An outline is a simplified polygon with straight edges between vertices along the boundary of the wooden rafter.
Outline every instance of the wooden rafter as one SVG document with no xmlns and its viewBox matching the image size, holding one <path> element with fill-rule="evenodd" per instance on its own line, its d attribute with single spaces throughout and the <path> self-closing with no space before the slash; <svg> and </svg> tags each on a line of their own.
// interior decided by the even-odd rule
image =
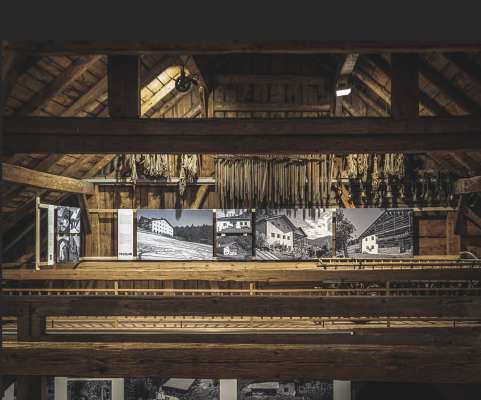
<svg viewBox="0 0 481 400">
<path fill-rule="evenodd" d="M 455 187 L 455 191 L 457 194 L 461 194 L 481 192 L 481 176 L 475 176 L 475 177 L 459 179 L 460 180 L 456 181 Z"/>
<path fill-rule="evenodd" d="M 50 174 L 14 165 L 3 163 L 2 166 L 2 178 L 4 181 L 36 187 L 50 190 L 66 192 L 86 194 L 94 194 L 94 187 L 91 183 L 63 176 L 55 175 Z"/>
</svg>

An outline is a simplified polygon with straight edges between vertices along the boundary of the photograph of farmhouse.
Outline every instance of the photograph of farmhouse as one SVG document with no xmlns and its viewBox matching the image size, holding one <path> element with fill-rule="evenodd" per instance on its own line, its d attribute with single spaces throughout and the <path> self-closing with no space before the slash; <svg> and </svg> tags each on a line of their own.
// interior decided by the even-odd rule
<svg viewBox="0 0 481 400">
<path fill-rule="evenodd" d="M 142 209 L 137 212 L 137 255 L 140 260 L 211 260 L 213 256 L 213 210 L 186 210 L 164 209 Z"/>
<path fill-rule="evenodd" d="M 220 210 L 216 210 L 216 230 L 217 234 L 223 233 L 230 234 L 248 233 L 252 233 L 252 214 L 250 210 L 244 209 L 222 209 Z"/>
<path fill-rule="evenodd" d="M 238 380 L 238 393 L 237 400 L 324 400 L 333 400 L 333 386 L 332 381 L 272 381 L 260 382 L 245 380 Z"/>
<path fill-rule="evenodd" d="M 152 399 L 175 400 L 219 400 L 219 380 L 207 379 L 190 379 L 168 378 L 127 378 L 124 382 L 124 400 Z"/>
<path fill-rule="evenodd" d="M 278 259 L 291 260 L 306 260 L 332 256 L 332 209 L 265 209 L 256 211 L 256 241 L 255 245 L 256 251 L 256 260 L 274 260 Z"/>
<path fill-rule="evenodd" d="M 412 211 L 408 209 L 396 209 L 359 208 L 355 209 L 338 209 L 336 215 L 336 253 L 338 257 L 359 258 L 392 258 L 413 257 L 413 224 Z"/>
<path fill-rule="evenodd" d="M 229 260 L 242 260 L 249 259 L 253 256 L 252 239 L 252 234 L 245 234 L 243 235 L 224 235 L 216 237 L 216 243 L 215 256 L 220 259 Z"/>
</svg>

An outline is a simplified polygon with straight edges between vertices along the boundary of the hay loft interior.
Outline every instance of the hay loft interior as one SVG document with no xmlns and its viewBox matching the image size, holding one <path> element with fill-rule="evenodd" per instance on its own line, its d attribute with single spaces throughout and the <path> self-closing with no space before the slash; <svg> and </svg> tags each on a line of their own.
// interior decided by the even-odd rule
<svg viewBox="0 0 481 400">
<path fill-rule="evenodd" d="M 409 381 L 428 397 L 442 391 L 446 398 L 470 398 L 479 394 L 481 312 L 481 43 L 337 42 L 279 41 L 275 42 L 49 41 L 3 41 L 1 51 L 1 197 L 2 226 L 0 393 L 15 384 L 17 399 L 45 399 L 47 377 L 121 378 L 151 376 L 166 378 L 248 379 L 252 383 L 312 380 L 349 380 L 356 399 L 368 398 L 381 380 L 390 391 Z M 137 244 L 150 255 L 161 238 L 163 252 L 175 253 L 178 259 L 141 258 Z M 216 210 L 208 223 L 184 210 Z M 313 228 L 331 233 L 320 238 L 313 237 Z M 139 209 L 148 216 L 139 221 Z M 209 259 L 195 256 L 205 251 Z"/>
</svg>

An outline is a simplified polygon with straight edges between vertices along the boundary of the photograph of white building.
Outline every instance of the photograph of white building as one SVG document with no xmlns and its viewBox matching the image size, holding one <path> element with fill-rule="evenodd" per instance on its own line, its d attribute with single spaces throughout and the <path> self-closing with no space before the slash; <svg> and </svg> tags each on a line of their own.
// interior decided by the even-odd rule
<svg viewBox="0 0 481 400">
<path fill-rule="evenodd" d="M 216 210 L 216 233 L 252 233 L 252 215 L 250 210 L 244 209 L 223 209 L 219 210 Z"/>
<path fill-rule="evenodd" d="M 256 211 L 256 259 L 264 260 L 287 259 L 314 259 L 322 257 L 330 257 L 332 253 L 332 210 L 316 209 L 265 209 Z"/>
<path fill-rule="evenodd" d="M 162 218 L 160 219 L 152 219 L 151 226 L 151 231 L 154 233 L 162 234 L 168 236 L 173 237 L 174 233 L 174 228 L 166 219 Z"/>
</svg>

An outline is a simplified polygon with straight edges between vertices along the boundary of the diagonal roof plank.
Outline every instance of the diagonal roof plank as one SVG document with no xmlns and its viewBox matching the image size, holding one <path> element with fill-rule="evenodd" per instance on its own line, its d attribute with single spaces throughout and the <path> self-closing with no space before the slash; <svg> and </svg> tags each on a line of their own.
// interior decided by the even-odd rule
<svg viewBox="0 0 481 400">
<path fill-rule="evenodd" d="M 465 152 L 455 152 L 447 154 L 454 159 L 455 164 L 462 166 L 462 170 L 466 171 L 470 174 L 474 174 L 478 173 L 480 167 L 478 166 L 476 162 L 469 157 Z M 420 91 L 420 99 L 423 105 L 435 116 L 444 116 L 444 117 L 452 115 L 446 108 L 442 106 L 423 91 Z M 369 56 L 369 60 L 377 67 L 390 79 L 391 73 L 390 65 L 385 59 L 378 55 Z M 457 167 L 456 170 L 461 171 Z M 435 159 L 438 156 L 434 156 Z"/>
<path fill-rule="evenodd" d="M 37 93 L 15 113 L 18 116 L 35 115 L 48 101 L 63 90 L 83 74 L 95 63 L 103 56 L 85 56 L 77 59 L 58 76 L 51 82 L 44 87 L 41 91 Z"/>
<path fill-rule="evenodd" d="M 481 86 L 481 68 L 479 64 L 469 58 L 466 54 L 462 53 L 444 53 L 443 56 L 449 61 L 453 64 L 462 72 L 479 85 Z"/>
<path fill-rule="evenodd" d="M 456 87 L 440 72 L 431 65 L 425 60 L 420 58 L 419 69 L 421 75 L 435 86 L 453 101 L 468 114 L 477 115 L 481 114 L 481 106 L 468 96 L 460 89 Z"/>
<path fill-rule="evenodd" d="M 365 75 L 359 67 L 356 71 L 355 75 L 363 85 L 373 92 L 385 102 L 387 106 L 390 106 L 390 92 L 368 75 Z M 438 113 L 442 116 L 452 115 L 448 111 L 425 93 L 421 90 L 420 95 L 420 99 L 424 104 L 426 109 L 427 109 L 435 115 Z M 390 80 L 390 65 L 382 58 L 378 56 L 374 56 L 372 61 Z M 376 112 L 382 116 L 387 116 L 387 111 L 385 111 L 374 102 L 361 92 L 358 92 L 359 97 L 368 105 L 373 108 Z M 448 165 L 441 155 L 435 154 L 428 156 L 433 159 L 437 164 L 444 168 L 448 168 Z M 453 169 L 460 175 L 464 175 L 465 166 L 461 169 L 452 167 L 451 162 L 448 169 Z M 458 156 L 464 156 L 464 152 L 458 152 Z"/>
</svg>

